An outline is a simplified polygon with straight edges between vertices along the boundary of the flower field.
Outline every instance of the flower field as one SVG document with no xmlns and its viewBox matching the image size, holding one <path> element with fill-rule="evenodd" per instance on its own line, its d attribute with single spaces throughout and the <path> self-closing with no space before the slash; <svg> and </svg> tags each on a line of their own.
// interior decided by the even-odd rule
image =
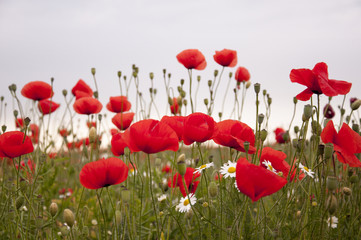
<svg viewBox="0 0 361 240">
<path fill-rule="evenodd" d="M 129 77 L 118 71 L 119 96 L 110 96 L 107 103 L 100 102 L 98 88 L 95 68 L 90 69 L 94 81 L 76 80 L 72 89 L 54 89 L 53 82 L 30 81 L 23 86 L 10 85 L 9 90 L 12 96 L 14 129 L 5 125 L 1 127 L 0 144 L 1 169 L 0 208 L 0 239 L 254 239 L 361 239 L 361 172 L 360 99 L 347 96 L 353 83 L 329 78 L 327 63 L 316 63 L 313 68 L 290 69 L 290 82 L 304 86 L 304 90 L 293 98 L 294 109 L 289 111 L 291 120 L 288 129 L 280 128 L 270 129 L 272 99 L 260 83 L 251 83 L 251 74 L 246 67 L 238 66 L 237 51 L 226 49 L 214 52 L 213 59 L 220 67 L 212 73 L 213 79 L 207 81 L 209 97 L 202 99 L 197 95 L 202 78 L 195 76 L 195 71 L 208 71 L 206 57 L 198 49 L 186 49 L 175 56 L 187 78 L 180 80 L 176 89 L 170 87 L 171 73 L 163 70 L 164 86 L 158 86 L 153 73 L 149 73 L 149 99 L 140 90 L 139 69 L 135 64 Z M 248 95 L 254 95 L 255 123 L 242 122 L 245 101 Z M 161 112 L 156 103 L 156 98 L 166 102 L 169 114 Z M 61 105 L 66 107 L 60 119 L 51 118 Z M 294 121 L 296 106 L 303 109 L 301 121 Z M 63 95 L 64 102 L 53 102 L 53 95 Z M 0 114 L 5 114 L 6 103 L 2 97 Z M 342 105 L 337 108 L 333 105 L 334 99 L 341 99 Z M 226 92 L 218 91 L 219 84 L 227 84 Z M 165 95 L 157 95 L 157 88 L 165 87 Z M 321 105 L 320 96 L 328 98 L 327 105 Z M 230 117 L 225 116 L 225 106 L 232 109 Z M 111 116 L 111 128 L 105 121 L 106 114 Z M 197 106 L 203 105 L 207 111 L 197 112 Z M 234 96 L 234 102 L 225 102 L 228 95 Z M 81 131 L 86 131 L 86 138 L 81 137 Z M 152 119 L 157 114 L 160 119 Z"/>
</svg>

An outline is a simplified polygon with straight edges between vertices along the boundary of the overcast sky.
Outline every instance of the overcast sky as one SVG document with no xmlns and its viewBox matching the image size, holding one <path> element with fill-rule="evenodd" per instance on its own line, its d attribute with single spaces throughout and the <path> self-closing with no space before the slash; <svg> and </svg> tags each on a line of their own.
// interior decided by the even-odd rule
<svg viewBox="0 0 361 240">
<path fill-rule="evenodd" d="M 11 112 L 13 104 L 7 86 L 15 82 L 20 90 L 25 83 L 36 80 L 50 82 L 51 77 L 55 78 L 54 87 L 55 91 L 54 100 L 62 105 L 56 116 L 61 116 L 65 109 L 61 92 L 64 88 L 70 90 L 79 78 L 83 79 L 94 89 L 90 68 L 96 67 L 101 102 L 105 106 L 110 96 L 120 95 L 116 76 L 118 69 L 128 76 L 131 72 L 131 65 L 136 64 L 140 70 L 141 90 L 147 98 L 150 85 L 149 72 L 155 72 L 155 87 L 159 89 L 156 101 L 162 114 L 164 114 L 166 99 L 162 76 L 163 67 L 172 73 L 171 85 L 176 88 L 181 78 L 188 80 L 186 69 L 176 61 L 176 55 L 184 49 L 197 48 L 205 55 L 208 65 L 204 71 L 194 71 L 194 75 L 202 75 L 202 82 L 197 110 L 205 112 L 202 98 L 207 97 L 207 80 L 213 78 L 213 71 L 220 68 L 213 60 L 214 50 L 233 49 L 238 52 L 238 66 L 244 66 L 250 70 L 252 83 L 259 82 L 270 94 L 273 99 L 270 123 L 273 128 L 279 126 L 288 127 L 293 107 L 292 98 L 306 88 L 290 82 L 289 75 L 292 68 L 312 68 L 317 63 L 323 61 L 329 65 L 329 78 L 352 82 L 353 86 L 348 97 L 360 97 L 361 83 L 361 2 L 356 0 L 292 1 L 288 0 L 262 1 L 242 1 L 236 0 L 222 1 L 202 0 L 166 1 L 154 0 L 116 1 L 74 0 L 52 1 L 0 0 L 0 95 L 4 96 Z M 248 92 L 243 120 L 253 127 L 255 118 L 254 95 L 253 89 Z M 226 69 L 217 97 L 219 104 L 224 94 L 228 72 L 236 69 Z M 230 88 L 226 111 L 230 112 L 233 105 L 233 96 Z M 297 117 L 301 116 L 304 103 L 299 103 Z M 334 108 L 343 100 L 340 96 L 335 98 Z M 7 120 L 13 130 L 13 120 L 8 113 Z M 326 102 L 327 98 L 322 96 L 322 101 Z M 4 123 L 3 115 L 0 121 Z M 25 99 L 21 96 L 25 106 Z"/>
</svg>

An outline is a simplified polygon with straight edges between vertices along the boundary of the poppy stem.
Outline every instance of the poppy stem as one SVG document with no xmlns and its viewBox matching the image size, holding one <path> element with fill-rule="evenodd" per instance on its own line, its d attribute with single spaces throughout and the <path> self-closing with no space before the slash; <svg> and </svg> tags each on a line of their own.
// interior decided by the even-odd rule
<svg viewBox="0 0 361 240">
<path fill-rule="evenodd" d="M 231 80 L 231 76 L 230 76 L 227 84 L 226 91 L 224 95 L 223 101 L 222 103 L 222 107 L 221 112 L 223 116 L 224 109 L 224 106 L 227 95 Z M 222 117 L 221 115 L 220 118 L 220 122 L 222 118 Z"/>
<path fill-rule="evenodd" d="M 82 187 L 81 195 L 79 201 L 76 212 L 75 217 L 77 218 L 78 217 L 78 213 L 80 206 L 83 194 L 84 190 L 84 187 Z"/>
<path fill-rule="evenodd" d="M 115 208 L 113 202 L 111 198 L 111 196 L 109 192 L 109 188 L 107 186 L 106 188 L 109 200 L 111 204 L 114 215 L 115 215 Z"/>
<path fill-rule="evenodd" d="M 158 239 L 160 236 L 159 230 L 158 215 L 156 210 L 156 206 L 153 194 L 152 177 L 152 175 L 150 165 L 150 156 L 148 153 L 147 155 L 149 176 L 150 178 L 149 185 L 152 201 L 155 217 L 156 221 L 157 237 Z"/>
<path fill-rule="evenodd" d="M 101 202 L 101 201 L 100 197 L 101 193 L 99 194 L 97 189 L 96 192 L 96 193 L 100 208 L 104 223 L 103 224 L 104 228 L 103 226 L 103 231 L 101 231 L 101 237 L 102 235 L 101 239 L 103 239 L 104 235 L 106 239 L 106 221 L 103 209 Z"/>
<path fill-rule="evenodd" d="M 192 88 L 192 69 L 188 69 L 188 72 L 190 81 L 189 94 L 191 106 L 192 113 L 194 113 L 194 109 L 193 105 L 192 94 L 191 90 Z"/>
</svg>

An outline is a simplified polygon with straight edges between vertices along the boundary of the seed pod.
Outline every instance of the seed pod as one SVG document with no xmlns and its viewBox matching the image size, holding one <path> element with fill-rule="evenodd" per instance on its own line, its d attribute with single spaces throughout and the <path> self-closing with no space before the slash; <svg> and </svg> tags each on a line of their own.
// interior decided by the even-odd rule
<svg viewBox="0 0 361 240">
<path fill-rule="evenodd" d="M 352 190 L 351 189 L 347 187 L 343 187 L 342 191 L 346 196 L 350 196 L 352 194 Z"/>
<path fill-rule="evenodd" d="M 119 226 L 121 223 L 122 215 L 120 210 L 116 210 L 115 215 L 115 220 L 117 225 Z"/>
<path fill-rule="evenodd" d="M 327 143 L 325 144 L 324 153 L 324 158 L 327 160 L 331 159 L 333 154 L 334 148 L 332 143 Z"/>
<path fill-rule="evenodd" d="M 244 143 L 244 148 L 246 153 L 248 153 L 250 144 L 250 142 L 246 141 Z"/>
<path fill-rule="evenodd" d="M 96 74 L 96 70 L 93 66 L 93 68 L 91 68 L 91 72 L 93 76 L 94 75 Z"/>
<path fill-rule="evenodd" d="M 213 198 L 217 196 L 218 194 L 218 187 L 216 183 L 212 181 L 212 183 L 211 181 L 208 187 L 208 191 L 211 198 Z"/>
<path fill-rule="evenodd" d="M 91 127 L 89 131 L 89 143 L 94 143 L 96 140 L 96 131 L 95 127 Z"/>
<path fill-rule="evenodd" d="M 53 204 L 52 202 L 49 208 L 49 211 L 52 217 L 53 217 L 57 214 L 58 210 L 58 206 L 57 203 L 53 202 Z"/>
<path fill-rule="evenodd" d="M 69 209 L 65 209 L 63 213 L 64 220 L 65 224 L 66 222 L 68 226 L 71 227 L 74 225 L 75 221 L 75 217 L 73 212 Z"/>
<path fill-rule="evenodd" d="M 359 179 L 357 175 L 352 175 L 349 180 L 350 180 L 351 183 L 356 183 L 360 180 Z"/>
<path fill-rule="evenodd" d="M 333 176 L 327 176 L 326 181 L 326 186 L 329 191 L 334 191 L 337 187 L 337 178 Z"/>
<path fill-rule="evenodd" d="M 260 85 L 261 84 L 258 83 L 254 84 L 254 90 L 257 95 L 260 91 Z"/>
<path fill-rule="evenodd" d="M 361 99 L 359 99 L 355 101 L 351 104 L 351 109 L 355 111 L 356 110 L 360 107 L 361 103 Z"/>
<path fill-rule="evenodd" d="M 265 129 L 261 130 L 260 135 L 260 137 L 261 141 L 265 141 L 265 140 L 267 137 L 267 132 Z"/>
<path fill-rule="evenodd" d="M 264 119 L 264 114 L 259 114 L 258 117 L 258 123 L 261 124 L 262 124 L 262 123 Z"/>
<path fill-rule="evenodd" d="M 304 106 L 304 110 L 303 114 L 306 120 L 307 120 L 311 117 L 313 112 L 312 111 L 312 106 L 309 104 L 308 104 Z"/>
</svg>

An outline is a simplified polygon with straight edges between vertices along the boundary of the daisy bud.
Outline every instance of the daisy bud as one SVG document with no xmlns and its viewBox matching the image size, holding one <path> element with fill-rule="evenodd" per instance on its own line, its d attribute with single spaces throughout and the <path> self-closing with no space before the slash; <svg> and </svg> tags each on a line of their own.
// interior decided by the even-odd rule
<svg viewBox="0 0 361 240">
<path fill-rule="evenodd" d="M 52 202 L 49 208 L 49 211 L 52 217 L 53 217 L 57 214 L 58 210 L 58 206 L 57 203 L 53 202 L 53 204 Z"/>
<path fill-rule="evenodd" d="M 247 81 L 246 84 L 246 89 L 247 89 L 251 86 L 251 82 L 249 81 Z"/>
<path fill-rule="evenodd" d="M 218 187 L 216 183 L 212 181 L 212 183 L 211 181 L 208 187 L 208 190 L 210 197 L 214 198 L 215 197 L 218 195 Z"/>
<path fill-rule="evenodd" d="M 95 76 L 96 70 L 95 68 L 91 68 L 91 72 L 93 76 L 94 74 Z"/>
<path fill-rule="evenodd" d="M 260 91 L 260 84 L 259 83 L 255 83 L 254 86 L 254 90 L 257 95 Z"/>
<path fill-rule="evenodd" d="M 333 155 L 334 147 L 332 143 L 327 143 L 325 144 L 324 153 L 324 159 L 328 160 L 331 159 L 332 155 Z"/>
<path fill-rule="evenodd" d="M 352 194 L 352 190 L 351 189 L 347 187 L 343 187 L 342 191 L 346 196 L 350 196 Z"/>
<path fill-rule="evenodd" d="M 246 153 L 248 153 L 250 144 L 250 142 L 246 141 L 244 143 L 244 148 Z"/>
<path fill-rule="evenodd" d="M 209 202 L 205 202 L 201 205 L 205 208 L 207 208 L 209 206 L 208 203 Z"/>
<path fill-rule="evenodd" d="M 354 184 L 355 183 L 357 183 L 359 179 L 357 175 L 352 175 L 349 180 L 350 180 L 350 182 Z"/>
<path fill-rule="evenodd" d="M 16 209 L 20 209 L 20 207 L 22 207 L 24 203 L 24 197 L 23 196 L 19 196 L 16 200 L 15 203 Z"/>
<path fill-rule="evenodd" d="M 293 99 L 293 103 L 296 104 L 297 104 L 298 100 L 295 96 Z"/>
<path fill-rule="evenodd" d="M 260 135 L 260 137 L 261 141 L 265 141 L 265 140 L 267 137 L 267 132 L 265 129 L 261 130 Z"/>
<path fill-rule="evenodd" d="M 130 192 L 129 190 L 125 188 L 126 189 L 122 189 L 121 193 L 121 197 L 123 201 L 123 202 L 128 203 L 130 200 Z"/>
<path fill-rule="evenodd" d="M 306 120 L 308 120 L 312 115 L 312 106 L 308 104 L 304 106 L 304 110 L 303 114 Z"/>
<path fill-rule="evenodd" d="M 115 221 L 118 226 L 122 223 L 121 222 L 122 215 L 120 210 L 116 210 L 115 213 Z"/>
<path fill-rule="evenodd" d="M 210 80 L 208 80 L 208 86 L 211 87 L 212 85 L 212 81 Z"/>
<path fill-rule="evenodd" d="M 334 191 L 337 187 L 337 178 L 333 176 L 327 176 L 326 181 L 326 186 L 329 191 Z"/>
<path fill-rule="evenodd" d="M 360 129 L 358 124 L 352 124 L 352 128 L 355 132 L 359 133 Z"/>
<path fill-rule="evenodd" d="M 153 80 L 154 78 L 154 74 L 155 73 L 151 72 L 149 74 L 150 79 Z"/>
<path fill-rule="evenodd" d="M 94 143 L 96 140 L 96 131 L 95 127 L 91 127 L 89 131 L 89 143 Z"/>
<path fill-rule="evenodd" d="M 361 103 L 361 99 L 359 99 L 355 101 L 351 104 L 351 109 L 354 110 L 356 110 L 360 107 Z"/>
<path fill-rule="evenodd" d="M 65 209 L 63 213 L 63 217 L 65 222 L 70 228 L 74 225 L 75 221 L 75 217 L 73 212 L 69 209 Z"/>
<path fill-rule="evenodd" d="M 67 96 L 67 90 L 65 88 L 62 92 L 63 96 Z"/>
<path fill-rule="evenodd" d="M 161 218 L 164 214 L 164 212 L 162 211 L 161 212 L 160 210 L 159 215 Z"/>
<path fill-rule="evenodd" d="M 262 124 L 262 123 L 264 119 L 264 114 L 259 114 L 258 117 L 258 123 L 261 124 Z"/>
<path fill-rule="evenodd" d="M 329 196 L 329 197 L 327 201 L 327 207 L 330 214 L 336 213 L 335 212 L 336 210 L 338 205 L 336 197 L 333 195 Z"/>
</svg>

